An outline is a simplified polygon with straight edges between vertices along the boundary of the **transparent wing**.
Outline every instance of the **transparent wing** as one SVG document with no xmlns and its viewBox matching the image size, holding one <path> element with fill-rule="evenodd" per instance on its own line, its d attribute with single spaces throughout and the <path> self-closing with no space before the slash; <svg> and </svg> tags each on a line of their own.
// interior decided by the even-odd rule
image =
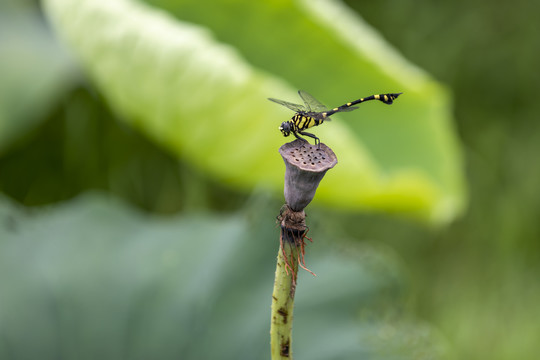
<svg viewBox="0 0 540 360">
<path fill-rule="evenodd" d="M 316 99 L 311 95 L 303 90 L 299 90 L 298 93 L 304 102 L 306 107 L 308 111 L 319 112 L 323 112 L 327 110 L 327 107 L 325 106 Z"/>
<path fill-rule="evenodd" d="M 332 119 L 328 116 L 323 115 L 323 112 L 308 112 L 307 114 L 308 116 L 319 120 L 323 120 L 327 122 L 331 121 Z"/>
<path fill-rule="evenodd" d="M 338 111 L 336 112 L 347 112 L 352 111 L 358 109 L 358 107 L 356 106 L 351 106 L 353 107 L 349 107 L 341 109 Z"/>
<path fill-rule="evenodd" d="M 308 112 L 307 115 L 316 119 L 327 121 L 331 121 L 331 120 L 330 116 L 336 113 L 343 112 L 347 112 L 352 111 L 358 109 L 358 107 L 356 106 L 350 106 L 352 107 L 347 107 L 334 111 L 333 109 L 327 110 L 320 112 Z M 330 113 L 330 115 L 327 114 Z"/>
<path fill-rule="evenodd" d="M 294 111 L 295 112 L 304 112 L 308 110 L 302 105 L 296 104 L 281 100 L 272 98 L 269 98 L 267 99 L 276 103 L 286 107 Z"/>
</svg>

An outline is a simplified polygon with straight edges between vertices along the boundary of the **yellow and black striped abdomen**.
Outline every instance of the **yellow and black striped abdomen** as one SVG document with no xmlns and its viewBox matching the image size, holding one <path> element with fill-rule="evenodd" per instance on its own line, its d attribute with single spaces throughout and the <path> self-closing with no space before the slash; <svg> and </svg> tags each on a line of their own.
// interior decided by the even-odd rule
<svg viewBox="0 0 540 360">
<path fill-rule="evenodd" d="M 296 129 L 294 130 L 298 131 L 302 131 L 309 128 L 319 125 L 324 121 L 322 119 L 318 119 L 308 116 L 300 114 L 296 114 L 292 119 Z"/>
</svg>

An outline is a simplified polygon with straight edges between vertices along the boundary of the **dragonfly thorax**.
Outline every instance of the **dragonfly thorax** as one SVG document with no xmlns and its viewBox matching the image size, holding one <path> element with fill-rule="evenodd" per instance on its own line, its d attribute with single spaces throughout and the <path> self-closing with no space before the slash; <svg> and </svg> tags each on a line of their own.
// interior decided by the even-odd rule
<svg viewBox="0 0 540 360">
<path fill-rule="evenodd" d="M 292 130 L 293 126 L 293 125 L 290 120 L 288 121 L 282 122 L 282 123 L 279 128 L 279 129 L 283 134 L 285 137 L 289 136 Z"/>
</svg>

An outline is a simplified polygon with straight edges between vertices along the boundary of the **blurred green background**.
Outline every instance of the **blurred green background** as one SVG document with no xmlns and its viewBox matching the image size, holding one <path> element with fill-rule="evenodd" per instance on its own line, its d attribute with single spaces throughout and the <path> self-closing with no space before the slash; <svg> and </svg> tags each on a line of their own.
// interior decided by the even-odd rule
<svg viewBox="0 0 540 360">
<path fill-rule="evenodd" d="M 300 274 L 295 315 L 293 354 L 301 359 L 537 359 L 540 310 L 540 195 L 540 169 L 533 158 L 540 153 L 539 102 L 535 100 L 540 56 L 538 5 L 533 2 L 456 1 L 445 3 L 426 1 L 331 2 L 217 1 L 210 5 L 194 1 L 146 1 L 151 6 L 123 1 L 2 1 L 0 14 L 0 359 L 64 358 L 267 359 L 270 299 L 278 240 L 274 220 L 282 204 L 281 185 L 284 170 L 276 148 L 284 142 L 276 127 L 291 114 L 265 100 L 269 96 L 295 102 L 295 90 L 301 87 L 332 107 L 377 92 L 405 92 L 391 107 L 370 103 L 314 130 L 336 153 L 340 163 L 328 173 L 314 202 L 307 209 L 312 243 L 308 249 L 308 267 L 319 275 Z"/>
</svg>

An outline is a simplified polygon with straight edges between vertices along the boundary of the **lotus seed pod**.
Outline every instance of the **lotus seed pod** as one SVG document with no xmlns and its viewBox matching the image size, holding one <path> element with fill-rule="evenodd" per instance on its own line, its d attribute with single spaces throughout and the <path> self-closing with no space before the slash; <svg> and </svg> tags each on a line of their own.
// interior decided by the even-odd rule
<svg viewBox="0 0 540 360">
<path fill-rule="evenodd" d="M 280 147 L 279 151 L 284 160 L 286 166 L 284 192 L 286 202 L 292 210 L 298 212 L 303 210 L 312 200 L 319 184 L 326 172 L 337 164 L 337 160 L 336 156 L 332 150 L 321 142 L 320 146 L 312 145 L 301 138 Z"/>
</svg>

